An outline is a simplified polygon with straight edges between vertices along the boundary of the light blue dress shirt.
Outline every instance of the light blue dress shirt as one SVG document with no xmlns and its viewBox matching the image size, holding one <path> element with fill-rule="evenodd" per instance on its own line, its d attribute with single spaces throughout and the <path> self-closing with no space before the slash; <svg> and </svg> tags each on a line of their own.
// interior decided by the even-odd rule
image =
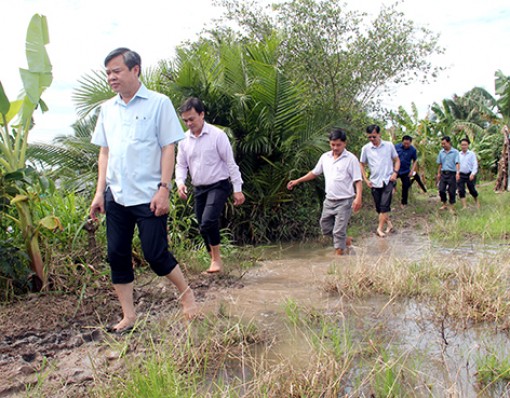
<svg viewBox="0 0 510 398">
<path fill-rule="evenodd" d="M 142 84 L 138 91 L 128 104 L 123 101 L 119 94 L 102 105 L 91 142 L 102 147 L 108 147 L 109 152 L 106 177 L 106 184 L 110 189 L 116 203 L 127 206 L 149 203 L 157 190 L 157 185 L 161 180 L 161 151 L 163 147 L 176 142 L 184 138 L 184 133 L 175 110 L 169 98 L 159 93 L 149 90 Z"/>
<path fill-rule="evenodd" d="M 441 170 L 443 171 L 456 172 L 456 164 L 459 163 L 459 151 L 452 147 L 448 152 L 443 149 L 439 152 L 436 162 L 437 164 L 441 164 Z"/>
</svg>

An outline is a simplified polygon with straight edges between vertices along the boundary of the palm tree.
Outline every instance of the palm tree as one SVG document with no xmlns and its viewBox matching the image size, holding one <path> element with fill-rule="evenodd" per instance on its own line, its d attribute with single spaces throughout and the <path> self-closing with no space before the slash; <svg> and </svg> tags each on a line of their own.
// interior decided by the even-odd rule
<svg viewBox="0 0 510 398">
<path fill-rule="evenodd" d="M 49 177 L 58 182 L 65 191 L 87 191 L 92 192 L 97 176 L 97 159 L 99 151 L 98 147 L 90 142 L 97 118 L 97 113 L 93 115 L 79 120 L 72 125 L 74 131 L 73 135 L 56 137 L 51 144 L 33 144 L 29 146 L 27 154 L 28 158 L 35 164 L 41 165 L 43 169 L 49 170 L 47 173 Z"/>
<path fill-rule="evenodd" d="M 204 40 L 187 48 L 180 48 L 174 63 L 163 65 L 162 74 L 168 78 L 167 93 L 177 104 L 190 95 L 200 97 L 208 109 L 208 120 L 214 124 L 227 126 L 245 183 L 243 189 L 246 193 L 248 203 L 229 217 L 231 230 L 238 240 L 259 241 L 274 238 L 278 230 L 282 230 L 287 240 L 297 233 L 298 227 L 291 232 L 284 231 L 281 227 L 286 207 L 294 200 L 285 187 L 290 177 L 312 167 L 312 163 L 327 146 L 324 136 L 324 126 L 314 125 L 304 106 L 303 85 L 288 78 L 278 66 L 281 41 L 274 35 L 257 42 L 239 42 L 226 35 L 212 40 Z"/>
</svg>

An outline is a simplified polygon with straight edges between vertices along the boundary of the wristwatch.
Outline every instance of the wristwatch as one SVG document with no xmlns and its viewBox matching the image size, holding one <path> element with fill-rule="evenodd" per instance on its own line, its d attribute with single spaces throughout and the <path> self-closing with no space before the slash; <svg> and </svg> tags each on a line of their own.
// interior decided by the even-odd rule
<svg viewBox="0 0 510 398">
<path fill-rule="evenodd" d="M 157 186 L 158 190 L 162 187 L 168 190 L 170 190 L 169 184 L 165 182 L 159 182 Z"/>
</svg>

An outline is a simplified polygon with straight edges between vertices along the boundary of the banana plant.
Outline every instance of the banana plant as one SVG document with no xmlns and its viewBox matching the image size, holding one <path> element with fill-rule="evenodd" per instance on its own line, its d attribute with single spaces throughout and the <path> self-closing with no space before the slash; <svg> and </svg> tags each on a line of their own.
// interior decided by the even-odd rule
<svg viewBox="0 0 510 398">
<path fill-rule="evenodd" d="M 38 291 L 44 289 L 46 285 L 46 274 L 39 245 L 39 230 L 44 227 L 53 230 L 61 227 L 58 219 L 53 216 L 47 216 L 35 223 L 32 214 L 32 206 L 39 197 L 33 186 L 35 171 L 26 166 L 26 154 L 28 143 L 28 136 L 32 126 L 32 118 L 35 111 L 39 106 L 43 113 L 48 109 L 41 96 L 44 91 L 52 82 L 52 67 L 45 46 L 49 41 L 47 19 L 44 15 L 35 14 L 29 24 L 26 37 L 26 54 L 28 69 L 19 68 L 23 86 L 23 93 L 17 100 L 10 102 L 0 82 L 0 173 L 4 182 L 10 186 L 5 191 L 10 201 L 10 205 L 16 209 L 17 218 L 2 210 L 4 216 L 15 222 L 21 230 L 27 253 L 30 259 L 30 265 L 35 274 L 33 288 Z"/>
</svg>

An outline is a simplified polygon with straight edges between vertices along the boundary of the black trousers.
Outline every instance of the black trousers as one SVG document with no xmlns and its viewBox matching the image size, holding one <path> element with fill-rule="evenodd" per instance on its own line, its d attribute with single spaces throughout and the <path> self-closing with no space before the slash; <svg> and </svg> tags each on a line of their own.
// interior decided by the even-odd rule
<svg viewBox="0 0 510 398">
<path fill-rule="evenodd" d="M 215 246 L 219 245 L 221 240 L 220 231 L 220 217 L 231 191 L 231 185 L 229 180 L 221 180 L 221 181 L 208 185 L 194 187 L 194 192 L 195 202 L 194 204 L 195 212 L 199 226 L 200 233 L 204 240 L 207 250 L 210 251 L 210 246 Z"/>
<path fill-rule="evenodd" d="M 447 201 L 447 193 L 448 191 L 449 204 L 456 204 L 456 191 L 457 187 L 456 176 L 456 172 L 446 171 L 442 171 L 438 188 L 441 202 L 446 203 Z"/>
<path fill-rule="evenodd" d="M 401 179 L 402 183 L 401 202 L 402 205 L 406 205 L 408 204 L 408 200 L 409 190 L 412 184 L 411 180 L 407 172 L 406 174 L 402 174 L 398 175 L 398 178 Z"/>
<path fill-rule="evenodd" d="M 124 284 L 131 283 L 134 279 L 134 272 L 132 262 L 132 242 L 135 226 L 137 226 L 144 256 L 146 260 L 157 275 L 162 276 L 168 275 L 178 263 L 168 248 L 167 223 L 168 215 L 156 217 L 150 209 L 150 204 L 144 204 L 132 206 L 123 206 L 115 202 L 109 188 L 105 194 L 106 221 L 107 231 L 108 258 L 111 269 L 111 276 L 113 284 Z"/>
<path fill-rule="evenodd" d="M 417 173 L 410 178 L 411 183 L 410 181 L 411 187 L 415 181 L 417 181 L 416 182 L 425 194 L 427 192 L 427 188 L 426 187 L 422 181 L 420 175 Z"/>
<path fill-rule="evenodd" d="M 465 198 L 466 196 L 466 188 L 465 190 L 466 184 L 469 192 L 474 198 L 478 198 L 478 193 L 475 186 L 476 184 L 476 177 L 472 180 L 470 180 L 470 173 L 460 173 L 460 178 L 458 182 L 458 189 L 459 197 L 461 198 Z"/>
<path fill-rule="evenodd" d="M 391 211 L 391 202 L 392 198 L 393 190 L 395 186 L 395 182 L 389 181 L 388 184 L 384 184 L 382 188 L 371 188 L 372 197 L 373 197 L 377 213 L 387 213 Z"/>
</svg>

